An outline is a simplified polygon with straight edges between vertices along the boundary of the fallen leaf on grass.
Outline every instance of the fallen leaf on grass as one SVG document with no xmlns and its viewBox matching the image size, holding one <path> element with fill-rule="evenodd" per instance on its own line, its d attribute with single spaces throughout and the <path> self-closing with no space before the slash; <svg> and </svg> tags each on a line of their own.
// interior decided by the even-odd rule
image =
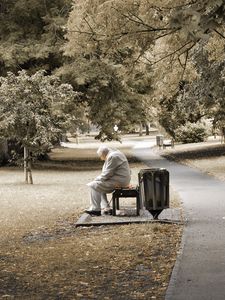
<svg viewBox="0 0 225 300">
<path fill-rule="evenodd" d="M 80 281 L 79 283 L 82 285 L 88 286 L 89 284 L 90 283 Z"/>
</svg>

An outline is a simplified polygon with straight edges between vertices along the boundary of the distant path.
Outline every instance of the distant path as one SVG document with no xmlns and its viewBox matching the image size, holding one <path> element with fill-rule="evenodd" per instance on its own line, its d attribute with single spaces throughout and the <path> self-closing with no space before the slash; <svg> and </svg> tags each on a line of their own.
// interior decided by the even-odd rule
<svg viewBox="0 0 225 300">
<path fill-rule="evenodd" d="M 181 254 L 179 254 L 172 276 L 169 287 L 167 291 L 166 300 L 225 300 L 225 183 L 220 181 L 197 170 L 174 162 L 169 161 L 161 157 L 150 149 L 140 143 L 137 147 L 133 149 L 135 155 L 145 162 L 150 167 L 162 167 L 168 169 L 170 173 L 170 180 L 172 185 L 179 194 L 182 200 L 185 216 L 188 221 L 184 229 Z"/>
</svg>

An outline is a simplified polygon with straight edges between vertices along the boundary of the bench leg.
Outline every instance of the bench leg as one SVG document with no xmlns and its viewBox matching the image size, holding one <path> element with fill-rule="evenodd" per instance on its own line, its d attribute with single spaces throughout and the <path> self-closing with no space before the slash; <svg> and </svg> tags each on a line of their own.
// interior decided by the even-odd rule
<svg viewBox="0 0 225 300">
<path fill-rule="evenodd" d="M 119 198 L 120 197 L 116 198 L 116 209 L 119 210 Z"/>
<path fill-rule="evenodd" d="M 119 210 L 119 196 L 113 195 L 112 198 L 112 215 L 115 216 L 116 216 L 116 210 Z M 136 193 L 136 215 L 138 216 L 140 215 L 140 211 L 141 205 L 140 200 L 139 193 Z M 135 195 L 130 195 L 127 197 L 135 197 Z M 126 196 L 125 197 L 126 199 Z"/>
<path fill-rule="evenodd" d="M 116 206 L 117 198 L 113 196 L 112 201 L 112 215 L 115 216 L 116 216 Z"/>
<path fill-rule="evenodd" d="M 141 215 L 140 214 L 140 198 L 138 194 L 136 197 L 136 204 L 137 216 Z"/>
</svg>

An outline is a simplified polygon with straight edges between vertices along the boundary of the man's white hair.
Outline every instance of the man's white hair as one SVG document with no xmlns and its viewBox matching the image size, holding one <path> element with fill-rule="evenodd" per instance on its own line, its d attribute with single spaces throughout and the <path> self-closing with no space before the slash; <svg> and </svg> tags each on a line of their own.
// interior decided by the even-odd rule
<svg viewBox="0 0 225 300">
<path fill-rule="evenodd" d="M 110 150 L 110 148 L 105 145 L 102 145 L 98 148 L 97 153 L 97 154 L 100 158 L 100 156 L 105 155 L 106 156 Z"/>
</svg>

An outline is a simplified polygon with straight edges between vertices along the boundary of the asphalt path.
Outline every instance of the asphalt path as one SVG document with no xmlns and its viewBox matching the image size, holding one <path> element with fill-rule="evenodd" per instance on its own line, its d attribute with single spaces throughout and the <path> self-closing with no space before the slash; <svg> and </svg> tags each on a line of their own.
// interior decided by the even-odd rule
<svg viewBox="0 0 225 300">
<path fill-rule="evenodd" d="M 184 216 L 186 221 L 182 239 L 182 245 L 174 268 L 166 295 L 166 300 L 197 300 L 201 299 L 206 300 L 225 300 L 225 182 L 220 181 L 211 176 L 204 174 L 196 169 L 180 164 L 166 160 L 151 149 L 150 145 L 138 143 L 133 150 L 135 155 L 145 162 L 149 167 L 166 168 L 170 173 L 170 183 L 180 195 L 184 211 Z"/>
</svg>

